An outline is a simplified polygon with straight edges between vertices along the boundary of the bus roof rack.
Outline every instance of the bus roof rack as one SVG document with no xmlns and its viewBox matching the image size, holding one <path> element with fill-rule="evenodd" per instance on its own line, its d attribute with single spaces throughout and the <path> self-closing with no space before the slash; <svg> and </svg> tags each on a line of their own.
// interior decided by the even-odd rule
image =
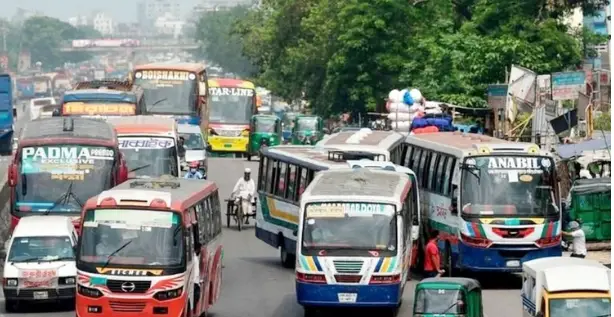
<svg viewBox="0 0 614 317">
<path fill-rule="evenodd" d="M 385 155 L 376 153 L 360 151 L 351 151 L 333 150 L 329 150 L 328 153 L 328 160 L 335 162 L 342 162 L 350 160 L 358 160 L 365 159 L 373 161 L 385 161 Z"/>
<path fill-rule="evenodd" d="M 154 189 L 167 188 L 176 189 L 180 187 L 180 183 L 176 181 L 132 181 L 134 182 L 130 183 L 130 188 L 139 188 Z"/>
<path fill-rule="evenodd" d="M 102 80 L 98 80 L 78 82 L 73 89 L 77 90 L 88 89 L 107 89 L 123 91 L 132 91 L 132 83 L 129 81 L 124 81 L 113 79 L 104 79 Z"/>
</svg>

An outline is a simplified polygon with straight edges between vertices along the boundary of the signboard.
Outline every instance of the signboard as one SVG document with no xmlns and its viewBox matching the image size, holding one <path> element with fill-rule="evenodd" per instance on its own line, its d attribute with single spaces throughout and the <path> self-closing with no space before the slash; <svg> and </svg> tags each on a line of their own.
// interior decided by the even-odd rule
<svg viewBox="0 0 614 317">
<path fill-rule="evenodd" d="M 347 216 L 364 216 L 369 217 L 375 215 L 381 215 L 392 216 L 395 211 L 394 206 L 386 204 L 366 203 L 317 203 L 313 204 L 309 204 L 306 209 L 306 215 L 310 218 L 325 218 L 329 217 L 340 218 Z"/>
<path fill-rule="evenodd" d="M 146 71 L 135 72 L 135 78 L 145 80 L 157 80 L 180 81 L 196 80 L 196 74 L 184 71 L 160 70 L 149 70 L 151 71 L 146 70 Z"/>
<path fill-rule="evenodd" d="M 118 137 L 119 145 L 119 149 L 162 149 L 171 148 L 175 146 L 175 141 L 171 138 L 162 138 L 130 137 Z"/>
<path fill-rule="evenodd" d="M 488 97 L 487 102 L 489 106 L 493 109 L 498 109 L 505 108 L 506 99 L 508 86 L 506 85 L 500 85 L 489 85 L 487 89 L 487 93 Z"/>
<path fill-rule="evenodd" d="M 47 173 L 51 173 L 51 179 L 66 180 L 84 180 L 87 175 L 95 169 L 96 162 L 101 160 L 106 161 L 115 159 L 115 152 L 111 149 L 104 147 L 91 147 L 74 145 L 76 146 L 51 146 L 29 147 L 23 148 L 22 153 L 21 172 L 24 174 Z"/>
<path fill-rule="evenodd" d="M 136 105 L 132 104 L 98 104 L 94 103 L 74 102 L 68 102 L 63 105 L 63 115 L 87 115 L 92 116 L 96 115 L 121 116 L 130 116 L 136 114 Z"/>
<path fill-rule="evenodd" d="M 239 96 L 252 97 L 254 94 L 254 90 L 252 89 L 238 88 L 228 88 L 224 87 L 220 88 L 214 87 L 213 88 L 209 88 L 209 94 L 212 96 Z"/>
<path fill-rule="evenodd" d="M 573 100 L 578 99 L 579 93 L 585 90 L 585 73 L 582 71 L 577 71 L 575 72 L 567 72 L 553 73 L 551 78 L 552 84 L 552 100 Z"/>
<path fill-rule="evenodd" d="M 467 160 L 465 164 L 474 165 L 480 168 L 485 168 L 489 174 L 501 174 L 516 175 L 516 179 L 519 174 L 542 174 L 545 168 L 547 170 L 553 166 L 551 159 L 545 157 L 531 156 L 493 156 L 489 157 L 473 158 Z"/>
</svg>

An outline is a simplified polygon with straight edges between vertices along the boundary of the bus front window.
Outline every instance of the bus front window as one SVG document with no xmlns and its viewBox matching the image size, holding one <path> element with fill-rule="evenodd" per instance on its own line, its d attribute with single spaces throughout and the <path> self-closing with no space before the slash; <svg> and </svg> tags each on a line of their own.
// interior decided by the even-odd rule
<svg viewBox="0 0 614 317">
<path fill-rule="evenodd" d="M 111 177 L 115 160 L 115 152 L 112 148 L 75 145 L 59 145 L 55 146 L 23 147 L 21 155 L 21 169 L 15 189 L 16 197 L 16 210 L 39 212 L 47 211 L 62 212 L 79 212 L 83 204 L 88 199 L 111 187 Z"/>
<path fill-rule="evenodd" d="M 307 205 L 303 227 L 302 244 L 302 252 L 306 255 L 317 255 L 324 252 L 330 255 L 363 256 L 392 256 L 397 254 L 397 236 L 395 206 L 386 204 L 364 203 L 314 203 Z"/>
<path fill-rule="evenodd" d="M 555 184 L 554 169 L 554 163 L 552 158 L 532 156 L 481 156 L 466 159 L 461 169 L 461 211 L 464 217 L 516 217 L 520 216 L 555 217 L 559 214 L 554 189 Z"/>
<path fill-rule="evenodd" d="M 168 211 L 140 210 L 97 209 L 87 211 L 84 217 L 79 256 L 79 261 L 94 264 L 104 265 L 109 260 L 108 264 L 123 265 L 160 266 L 176 266 L 185 264 L 184 253 L 184 236 L 180 214 Z"/>
<path fill-rule="evenodd" d="M 210 97 L 210 101 L 209 105 L 210 109 L 210 122 L 215 123 L 238 124 L 248 124 L 254 112 L 255 106 L 254 95 L 255 91 L 251 89 L 237 88 L 219 88 L 215 87 L 209 89 Z"/>
<path fill-rule="evenodd" d="M 164 175 L 169 175 L 178 176 L 178 169 L 177 154 L 175 142 L 173 138 L 134 137 L 119 137 L 119 146 L 121 151 L 124 155 L 129 170 L 130 176 L 138 178 L 143 177 L 156 177 Z"/>
<path fill-rule="evenodd" d="M 611 316 L 611 306 L 609 298 L 570 298 L 566 299 L 549 299 L 549 313 L 550 317 L 582 317 Z"/>
<path fill-rule="evenodd" d="M 143 95 L 146 105 L 146 109 L 148 113 L 187 115 L 191 115 L 195 113 L 195 106 L 197 99 L 197 94 L 198 82 L 195 74 L 186 72 L 176 71 L 139 71 L 135 73 L 134 83 L 142 87 L 144 91 Z"/>
</svg>

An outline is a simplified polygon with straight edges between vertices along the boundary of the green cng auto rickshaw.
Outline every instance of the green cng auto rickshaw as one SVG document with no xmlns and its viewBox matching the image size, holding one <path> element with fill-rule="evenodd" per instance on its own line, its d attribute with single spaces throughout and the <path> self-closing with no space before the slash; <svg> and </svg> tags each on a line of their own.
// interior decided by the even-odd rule
<svg viewBox="0 0 614 317">
<path fill-rule="evenodd" d="M 297 145 L 313 145 L 322 139 L 324 135 L 324 130 L 323 121 L 320 116 L 299 115 L 294 120 L 294 124 L 292 132 L 292 144 Z"/>
<path fill-rule="evenodd" d="M 281 121 L 277 116 L 271 115 L 255 115 L 251 117 L 250 126 L 250 130 L 247 160 L 251 160 L 251 157 L 258 154 L 262 146 L 273 146 L 281 144 L 282 132 Z"/>
<path fill-rule="evenodd" d="M 474 317 L 483 317 L 483 310 L 481 292 L 481 287 L 478 281 L 468 278 L 427 278 L 418 283 L 415 288 L 414 301 L 413 316 L 424 317 L 451 317 L 455 316 Z"/>
</svg>

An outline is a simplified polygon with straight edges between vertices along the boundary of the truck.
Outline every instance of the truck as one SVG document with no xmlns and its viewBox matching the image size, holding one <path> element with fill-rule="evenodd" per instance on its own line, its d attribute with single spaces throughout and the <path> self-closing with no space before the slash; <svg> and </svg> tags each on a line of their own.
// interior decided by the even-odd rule
<svg viewBox="0 0 614 317">
<path fill-rule="evenodd" d="M 9 74 L 0 74 L 0 154 L 5 155 L 10 155 L 12 154 L 14 126 L 14 119 L 17 114 L 13 104 L 13 87 L 11 78 Z"/>
</svg>

